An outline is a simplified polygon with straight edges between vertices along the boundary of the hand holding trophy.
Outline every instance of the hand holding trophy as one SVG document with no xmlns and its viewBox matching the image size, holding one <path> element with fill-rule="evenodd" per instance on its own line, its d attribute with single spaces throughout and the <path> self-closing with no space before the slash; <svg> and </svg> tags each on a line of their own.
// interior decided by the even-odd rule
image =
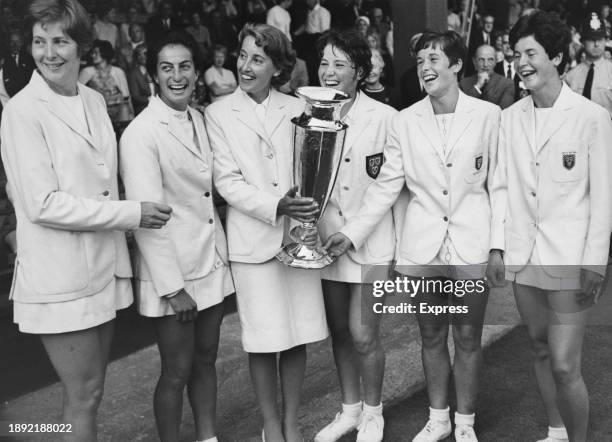
<svg viewBox="0 0 612 442">
<path fill-rule="evenodd" d="M 282 248 L 276 256 L 281 262 L 293 267 L 313 269 L 320 269 L 332 263 L 333 259 L 320 245 L 310 245 L 316 232 L 316 225 L 324 211 L 333 189 L 342 155 L 347 125 L 340 121 L 340 109 L 350 99 L 345 93 L 331 88 L 321 87 L 301 87 L 295 93 L 306 101 L 306 108 L 302 115 L 292 120 L 294 127 L 293 143 L 294 147 L 294 183 L 298 188 L 297 194 L 303 199 L 310 198 L 318 207 L 308 222 L 305 218 L 299 219 L 302 224 L 292 230 L 291 237 L 294 242 Z"/>
</svg>

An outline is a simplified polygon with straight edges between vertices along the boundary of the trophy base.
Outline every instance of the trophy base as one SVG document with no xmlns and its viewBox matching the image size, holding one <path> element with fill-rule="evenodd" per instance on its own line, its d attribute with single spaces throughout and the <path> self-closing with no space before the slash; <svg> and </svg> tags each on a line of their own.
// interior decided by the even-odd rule
<svg viewBox="0 0 612 442">
<path fill-rule="evenodd" d="M 284 264 L 295 268 L 310 269 L 321 269 L 331 264 L 334 260 L 324 249 L 318 246 L 314 248 L 311 248 L 305 245 L 297 243 L 292 243 L 282 248 L 275 257 Z"/>
</svg>

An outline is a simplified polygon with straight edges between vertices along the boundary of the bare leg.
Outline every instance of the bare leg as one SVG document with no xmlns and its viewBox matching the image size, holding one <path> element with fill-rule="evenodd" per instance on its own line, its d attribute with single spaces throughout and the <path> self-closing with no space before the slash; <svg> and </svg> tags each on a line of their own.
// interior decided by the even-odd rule
<svg viewBox="0 0 612 442">
<path fill-rule="evenodd" d="M 267 442 L 283 442 L 284 440 L 280 419 L 277 408 L 277 358 L 276 353 L 249 353 L 249 365 L 251 378 L 257 399 L 262 412 L 264 423 L 264 429 Z"/>
<path fill-rule="evenodd" d="M 216 433 L 216 416 L 217 382 L 216 363 L 219 340 L 219 333 L 224 311 L 223 302 L 199 312 L 195 326 L 195 355 L 191 375 L 187 388 L 188 395 L 193 412 L 196 430 L 196 439 L 203 440 L 214 437 Z"/>
<path fill-rule="evenodd" d="M 300 433 L 298 419 L 298 414 L 301 398 L 301 393 L 306 364 L 306 345 L 299 345 L 288 350 L 281 352 L 279 361 L 282 393 L 283 399 L 283 433 L 286 442 L 298 442 L 302 441 L 302 437 Z"/>
<path fill-rule="evenodd" d="M 367 405 L 374 406 L 380 405 L 385 365 L 385 355 L 379 337 L 379 327 L 381 316 L 374 313 L 369 302 L 375 299 L 371 294 L 373 288 L 372 284 L 350 284 L 351 296 L 349 323 L 353 345 L 358 357 L 359 365 L 364 388 L 364 400 Z M 369 305 L 362 305 L 362 301 L 367 303 Z M 383 301 L 379 297 L 376 302 Z"/>
<path fill-rule="evenodd" d="M 173 315 L 153 319 L 161 360 L 161 374 L 154 393 L 154 411 L 159 437 L 162 442 L 177 442 L 179 438 L 179 432 L 182 414 L 183 392 L 191 373 L 194 356 L 194 334 L 195 327 L 194 322 L 181 323 Z"/>
<path fill-rule="evenodd" d="M 349 284 L 341 282 L 322 280 L 327 321 L 331 332 L 333 353 L 340 385 L 343 404 L 354 404 L 360 401 L 359 366 L 349 327 L 349 311 L 351 303 L 351 292 Z"/>
<path fill-rule="evenodd" d="M 112 321 L 99 326 L 84 330 L 68 333 L 41 335 L 41 340 L 53 366 L 59 377 L 63 387 L 64 395 L 62 420 L 66 423 L 72 425 L 72 433 L 64 433 L 64 441 L 88 442 L 97 440 L 96 415 L 103 393 L 107 357 L 113 330 Z"/>
</svg>

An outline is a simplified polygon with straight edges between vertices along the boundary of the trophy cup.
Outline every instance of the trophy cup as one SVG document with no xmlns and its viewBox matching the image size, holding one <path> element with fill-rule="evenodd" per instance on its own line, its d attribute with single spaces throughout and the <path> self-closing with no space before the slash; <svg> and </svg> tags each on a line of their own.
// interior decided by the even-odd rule
<svg viewBox="0 0 612 442">
<path fill-rule="evenodd" d="M 342 107 L 349 99 L 348 95 L 335 89 L 324 87 L 299 87 L 295 94 L 306 101 L 306 108 L 302 115 L 291 120 L 294 125 L 293 137 L 294 153 L 293 159 L 294 184 L 299 187 L 298 191 L 300 196 L 313 198 L 318 204 L 320 210 L 316 218 L 312 222 L 304 223 L 292 230 L 290 237 L 294 242 L 282 248 L 276 256 L 283 263 L 293 267 L 311 269 L 321 269 L 334 261 L 320 245 L 310 247 L 302 243 L 296 232 L 304 232 L 314 230 L 325 209 L 332 192 L 341 159 L 346 131 L 348 126 L 340 121 L 340 112 Z"/>
</svg>

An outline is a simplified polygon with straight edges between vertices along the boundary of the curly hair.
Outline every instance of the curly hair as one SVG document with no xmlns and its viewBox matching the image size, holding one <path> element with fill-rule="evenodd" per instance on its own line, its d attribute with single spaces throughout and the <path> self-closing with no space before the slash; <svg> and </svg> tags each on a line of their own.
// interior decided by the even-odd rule
<svg viewBox="0 0 612 442">
<path fill-rule="evenodd" d="M 526 37 L 531 36 L 543 47 L 550 60 L 559 54 L 562 54 L 561 62 L 557 67 L 559 74 L 562 74 L 569 59 L 569 45 L 571 42 L 571 32 L 567 25 L 562 21 L 556 13 L 540 11 L 535 11 L 528 15 L 521 17 L 510 32 L 510 44 L 513 49 L 519 40 Z"/>
<path fill-rule="evenodd" d="M 420 50 L 428 48 L 438 48 L 448 57 L 450 66 L 452 66 L 461 61 L 462 65 L 458 75 L 463 71 L 468 52 L 466 46 L 461 37 L 457 32 L 449 30 L 444 32 L 426 31 L 423 34 L 416 43 L 414 50 L 416 55 Z"/>
<path fill-rule="evenodd" d="M 289 81 L 296 62 L 296 56 L 289 40 L 279 29 L 265 24 L 246 23 L 239 35 L 239 46 L 241 47 L 245 38 L 249 36 L 253 37 L 257 46 L 262 48 L 265 54 L 269 56 L 275 68 L 280 71 L 279 75 L 272 77 L 271 84 L 275 87 L 281 86 Z"/>
<path fill-rule="evenodd" d="M 359 87 L 363 84 L 365 80 L 369 75 L 372 69 L 372 61 L 371 63 L 372 52 L 365 37 L 360 33 L 355 30 L 352 29 L 343 31 L 330 30 L 322 35 L 317 42 L 317 49 L 320 59 L 326 46 L 329 45 L 342 51 L 349 59 L 353 63 L 354 68 L 357 73 L 361 72 L 357 85 Z"/>
<path fill-rule="evenodd" d="M 157 66 L 159 54 L 165 46 L 172 45 L 182 45 L 190 51 L 196 70 L 199 65 L 199 55 L 197 44 L 191 35 L 183 31 L 172 31 L 155 40 L 147 52 L 147 62 L 146 67 L 149 74 L 152 78 L 156 78 L 157 74 Z"/>
<path fill-rule="evenodd" d="M 113 59 L 115 55 L 115 51 L 113 47 L 109 41 L 97 39 L 93 41 L 91 49 L 92 51 L 96 48 L 99 49 L 100 55 L 106 62 L 110 63 L 112 59 Z"/>
</svg>

